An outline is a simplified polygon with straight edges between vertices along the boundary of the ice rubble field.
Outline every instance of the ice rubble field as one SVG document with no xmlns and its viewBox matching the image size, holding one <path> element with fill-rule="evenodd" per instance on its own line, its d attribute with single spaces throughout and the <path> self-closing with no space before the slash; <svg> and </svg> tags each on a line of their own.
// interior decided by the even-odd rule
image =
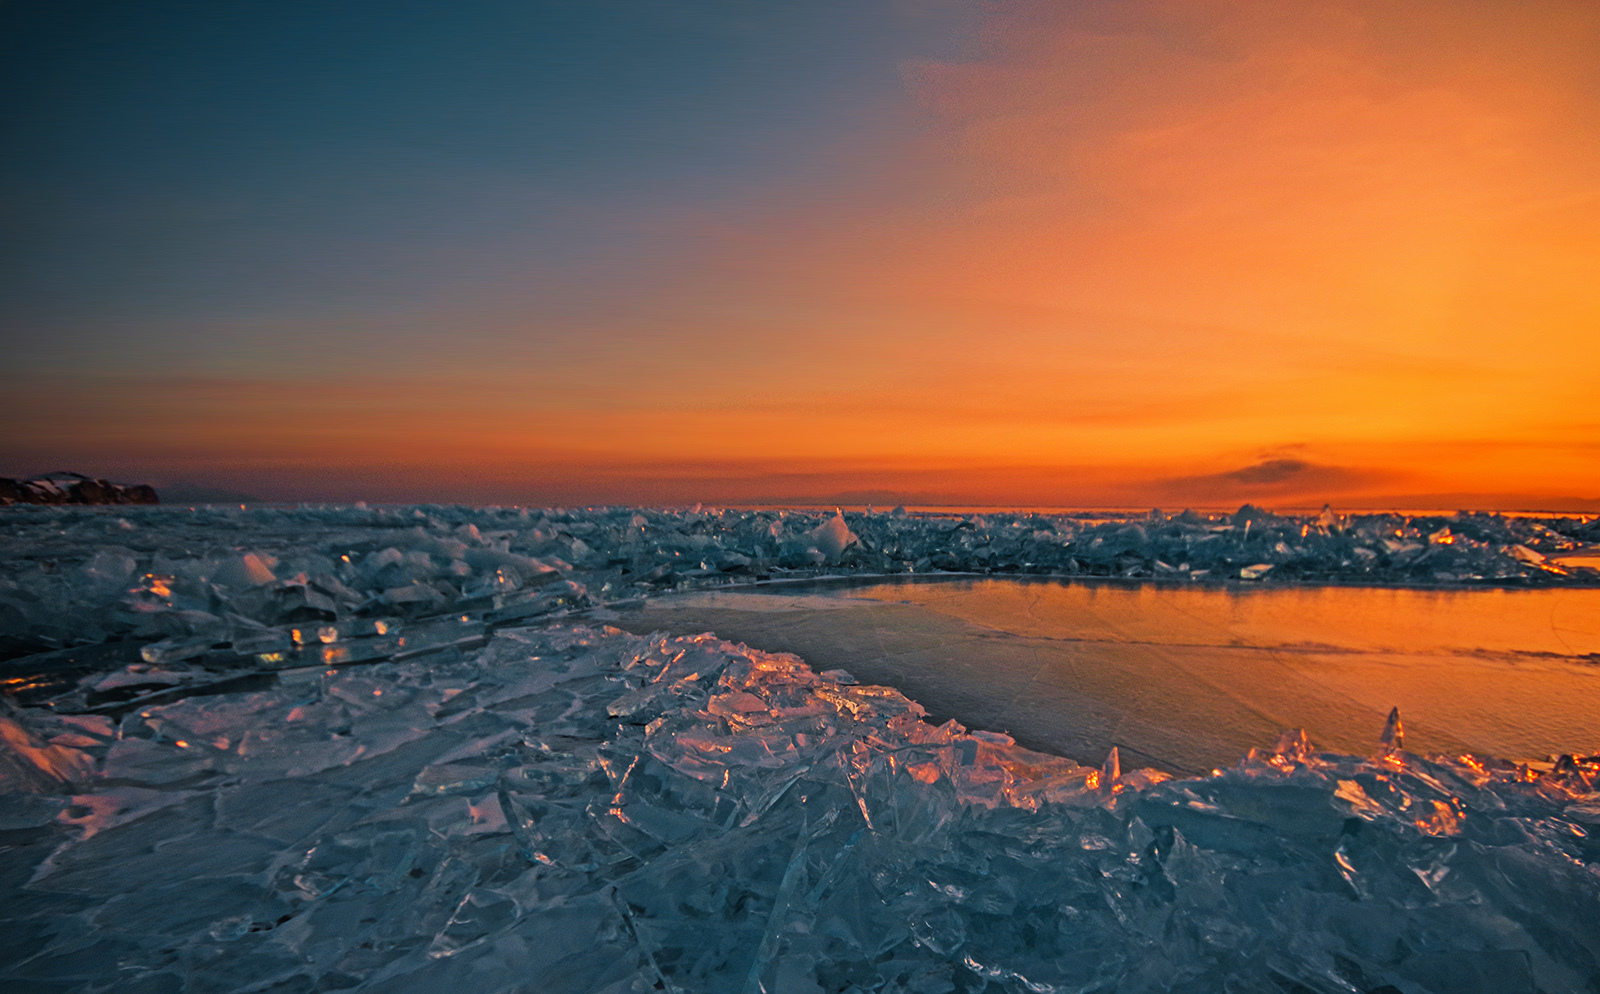
<svg viewBox="0 0 1600 994">
<path fill-rule="evenodd" d="M 1427 582 L 1571 583 L 1595 578 L 1552 558 L 1598 537 L 1593 521 L 1486 516 L 1287 519 L 1259 512 L 1111 520 L 784 513 L 352 508 L 280 510 L 16 509 L 0 517 L 0 627 L 9 702 L 0 713 L 0 982 L 27 991 L 877 991 L 1513 992 L 1600 991 L 1600 758 L 1570 757 L 1531 766 L 1478 757 L 1422 757 L 1378 744 L 1369 758 L 1320 753 L 1295 735 L 1206 778 L 1184 780 L 1031 753 L 1000 735 L 929 723 L 902 694 L 713 637 L 641 638 L 568 616 L 572 611 L 657 590 L 819 573 L 957 570 Z"/>
</svg>

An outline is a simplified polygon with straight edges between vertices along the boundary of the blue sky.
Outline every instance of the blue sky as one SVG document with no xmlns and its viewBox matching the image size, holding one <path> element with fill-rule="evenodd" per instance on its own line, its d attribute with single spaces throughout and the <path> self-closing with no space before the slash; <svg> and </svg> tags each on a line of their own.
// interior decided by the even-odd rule
<svg viewBox="0 0 1600 994">
<path fill-rule="evenodd" d="M 22 0 L 0 7 L 7 141 L 0 168 L 6 203 L 7 335 L 18 366 L 197 363 L 271 360 L 257 339 L 265 322 L 286 326 L 277 353 L 312 359 L 315 340 L 342 321 L 359 342 L 362 324 L 386 316 L 384 336 L 436 335 L 438 311 L 497 304 L 562 313 L 587 306 L 590 295 L 650 277 L 650 261 L 672 251 L 657 219 L 674 212 L 715 209 L 839 166 L 824 154 L 904 100 L 898 60 L 950 47 L 957 19 L 891 3 L 621 2 L 91 2 Z"/>
</svg>

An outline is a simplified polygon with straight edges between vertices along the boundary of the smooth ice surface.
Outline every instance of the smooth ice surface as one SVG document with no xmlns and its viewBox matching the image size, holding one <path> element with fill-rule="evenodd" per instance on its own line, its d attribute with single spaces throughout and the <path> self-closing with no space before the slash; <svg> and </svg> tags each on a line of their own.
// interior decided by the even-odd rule
<svg viewBox="0 0 1600 994">
<path fill-rule="evenodd" d="M 1600 589 L 1410 589 L 1276 586 L 1209 587 L 1022 579 L 943 579 L 848 585 L 789 586 L 665 595 L 618 614 L 615 623 L 633 631 L 714 632 L 755 645 L 798 653 L 818 668 L 845 666 L 863 680 L 897 686 L 937 715 L 1012 734 L 1028 746 L 1083 759 L 1101 756 L 1115 744 L 1139 761 L 1176 772 L 1203 773 L 1274 737 L 1280 728 L 1306 727 L 1318 741 L 1345 750 L 1363 750 L 1392 705 L 1402 707 L 1420 749 L 1540 758 L 1567 751 L 1600 752 Z"/>
<path fill-rule="evenodd" d="M 1010 991 L 1450 992 L 1581 991 L 1600 985 L 1600 798 L 1594 757 L 1520 765 L 1472 756 L 1418 756 L 1412 718 L 1355 754 L 1321 753 L 1293 733 L 1215 774 L 1175 781 L 1119 753 L 1077 761 L 1023 749 L 1004 734 L 934 723 L 900 690 L 859 683 L 846 656 L 824 666 L 707 637 L 642 636 L 579 623 L 573 612 L 620 609 L 641 595 L 783 577 L 938 570 L 1153 576 L 1206 585 L 1220 576 L 1400 583 L 1569 585 L 1591 576 L 1551 561 L 1596 540 L 1594 521 L 1483 516 L 1286 519 L 1260 512 L 1097 519 L 1018 514 L 969 517 L 759 512 L 334 507 L 289 509 L 12 509 L 0 516 L 0 635 L 7 695 L 0 718 L 0 982 L 25 991 L 648 991 L 891 992 Z"/>
</svg>

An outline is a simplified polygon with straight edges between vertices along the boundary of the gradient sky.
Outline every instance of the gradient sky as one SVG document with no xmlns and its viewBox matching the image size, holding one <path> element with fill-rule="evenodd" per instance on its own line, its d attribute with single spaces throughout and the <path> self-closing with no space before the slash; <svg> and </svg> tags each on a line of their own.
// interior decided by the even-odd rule
<svg viewBox="0 0 1600 994">
<path fill-rule="evenodd" d="M 0 475 L 70 469 L 169 486 L 213 486 L 271 499 L 448 500 L 525 503 L 806 501 L 1040 504 L 1410 503 L 1581 508 L 1600 494 L 1600 6 L 1589 0 L 1373 0 L 1369 2 L 829 0 L 174 2 L 12 0 L 0 7 L 1 387 L 7 400 Z"/>
</svg>

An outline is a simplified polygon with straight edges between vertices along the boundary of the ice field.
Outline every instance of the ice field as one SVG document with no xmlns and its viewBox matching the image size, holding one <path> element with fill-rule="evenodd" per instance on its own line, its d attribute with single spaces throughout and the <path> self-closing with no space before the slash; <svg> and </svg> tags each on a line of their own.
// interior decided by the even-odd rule
<svg viewBox="0 0 1600 994">
<path fill-rule="evenodd" d="M 604 620 L 659 592 L 822 575 L 951 571 L 1164 580 L 1183 590 L 1217 583 L 1568 586 L 1596 579 L 1581 563 L 1597 525 L 1575 518 L 1230 515 L 1068 516 L 423 508 L 178 509 L 9 509 L 0 520 L 0 621 L 8 702 L 0 714 L 0 982 L 27 991 L 965 992 L 1558 992 L 1600 988 L 1600 759 L 1573 753 L 1533 762 L 1405 750 L 1404 727 L 1371 728 L 1370 748 L 1337 754 L 1289 733 L 1217 769 L 1178 779 L 1110 756 L 1065 757 L 1024 749 L 1004 734 L 939 722 L 897 689 L 859 684 L 845 664 L 818 673 L 801 658 L 703 635 L 629 634 Z"/>
</svg>

